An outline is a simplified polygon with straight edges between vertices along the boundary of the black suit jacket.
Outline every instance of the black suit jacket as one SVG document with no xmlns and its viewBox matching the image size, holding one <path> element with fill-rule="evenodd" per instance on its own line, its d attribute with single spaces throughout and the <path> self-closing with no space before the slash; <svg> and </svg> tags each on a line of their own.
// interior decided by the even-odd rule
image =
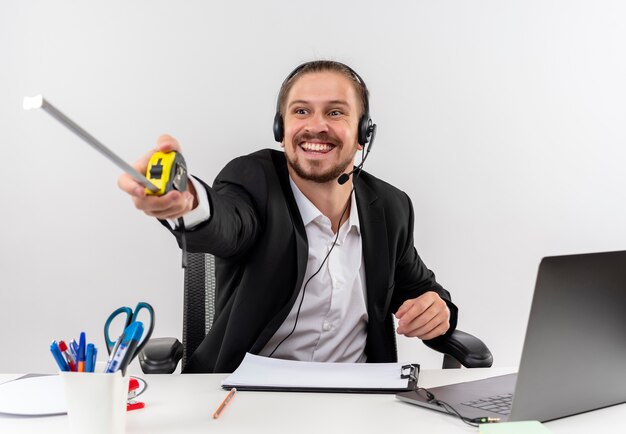
<svg viewBox="0 0 626 434">
<path fill-rule="evenodd" d="M 211 205 L 211 219 L 186 233 L 189 252 L 205 252 L 215 255 L 217 290 L 214 323 L 209 333 L 188 361 L 185 372 L 231 372 L 238 367 L 246 352 L 259 353 L 288 315 L 302 286 L 308 255 L 308 245 L 304 226 L 290 186 L 286 160 L 283 152 L 266 149 L 231 161 L 217 177 L 212 188 L 205 184 Z M 368 362 L 392 362 L 397 360 L 393 314 L 405 300 L 416 297 L 428 291 L 435 291 L 447 302 L 451 313 L 450 334 L 456 325 L 457 308 L 451 301 L 449 293 L 436 282 L 434 275 L 419 258 L 413 243 L 413 208 L 407 194 L 363 171 L 355 181 L 356 202 L 360 221 L 367 290 L 367 306 L 369 317 L 367 329 L 366 354 Z M 180 232 L 173 230 L 176 236 L 180 244 Z"/>
</svg>

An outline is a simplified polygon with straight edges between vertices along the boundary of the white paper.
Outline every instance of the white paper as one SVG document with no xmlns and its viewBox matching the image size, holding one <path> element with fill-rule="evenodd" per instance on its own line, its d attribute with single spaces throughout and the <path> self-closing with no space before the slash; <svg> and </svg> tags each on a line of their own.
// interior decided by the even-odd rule
<svg viewBox="0 0 626 434">
<path fill-rule="evenodd" d="M 0 385 L 0 413 L 16 415 L 29 416 L 51 415 L 64 414 L 68 411 L 62 385 L 58 375 L 48 375 L 46 376 L 40 376 L 23 378 L 7 382 Z"/>
<path fill-rule="evenodd" d="M 237 387 L 245 387 L 308 388 L 339 389 L 406 389 L 409 380 L 401 378 L 402 367 L 408 363 L 331 363 L 294 361 L 277 359 L 258 356 L 247 353 L 237 370 L 223 381 L 222 385 Z"/>
</svg>

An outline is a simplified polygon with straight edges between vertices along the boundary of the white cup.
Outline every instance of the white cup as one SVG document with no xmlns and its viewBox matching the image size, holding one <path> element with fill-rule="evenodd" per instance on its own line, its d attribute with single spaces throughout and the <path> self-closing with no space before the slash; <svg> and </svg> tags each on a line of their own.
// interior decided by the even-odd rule
<svg viewBox="0 0 626 434">
<path fill-rule="evenodd" d="M 95 373 L 61 372 L 60 374 L 64 389 L 67 403 L 68 416 L 71 434 L 125 434 L 126 406 L 128 393 L 129 377 L 123 377 L 120 371 L 113 373 Z"/>
</svg>

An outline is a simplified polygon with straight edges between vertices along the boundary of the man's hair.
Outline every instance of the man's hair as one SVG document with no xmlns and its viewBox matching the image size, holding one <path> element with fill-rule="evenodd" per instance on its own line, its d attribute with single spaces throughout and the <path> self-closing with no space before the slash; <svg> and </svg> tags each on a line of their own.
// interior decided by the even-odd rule
<svg viewBox="0 0 626 434">
<path fill-rule="evenodd" d="M 297 80 L 301 76 L 308 73 L 324 72 L 328 71 L 340 73 L 349 79 L 353 84 L 361 103 L 361 116 L 369 112 L 369 93 L 365 84 L 359 75 L 352 69 L 348 66 L 339 62 L 327 60 L 317 60 L 302 64 L 292 71 L 290 75 L 285 80 L 280 88 L 277 108 L 277 112 L 284 116 L 283 112 L 287 96 L 293 85 Z"/>
</svg>

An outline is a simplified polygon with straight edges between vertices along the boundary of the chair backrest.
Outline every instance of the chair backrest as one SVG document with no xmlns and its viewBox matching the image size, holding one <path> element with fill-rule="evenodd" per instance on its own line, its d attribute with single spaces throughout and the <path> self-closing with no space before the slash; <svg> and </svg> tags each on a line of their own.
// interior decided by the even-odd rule
<svg viewBox="0 0 626 434">
<path fill-rule="evenodd" d="M 213 255 L 202 253 L 189 253 L 187 265 L 184 274 L 183 332 L 182 338 L 183 350 L 182 366 L 183 371 L 188 359 L 200 344 L 212 326 L 215 312 L 215 292 L 216 288 L 215 269 L 215 259 Z"/>
</svg>

